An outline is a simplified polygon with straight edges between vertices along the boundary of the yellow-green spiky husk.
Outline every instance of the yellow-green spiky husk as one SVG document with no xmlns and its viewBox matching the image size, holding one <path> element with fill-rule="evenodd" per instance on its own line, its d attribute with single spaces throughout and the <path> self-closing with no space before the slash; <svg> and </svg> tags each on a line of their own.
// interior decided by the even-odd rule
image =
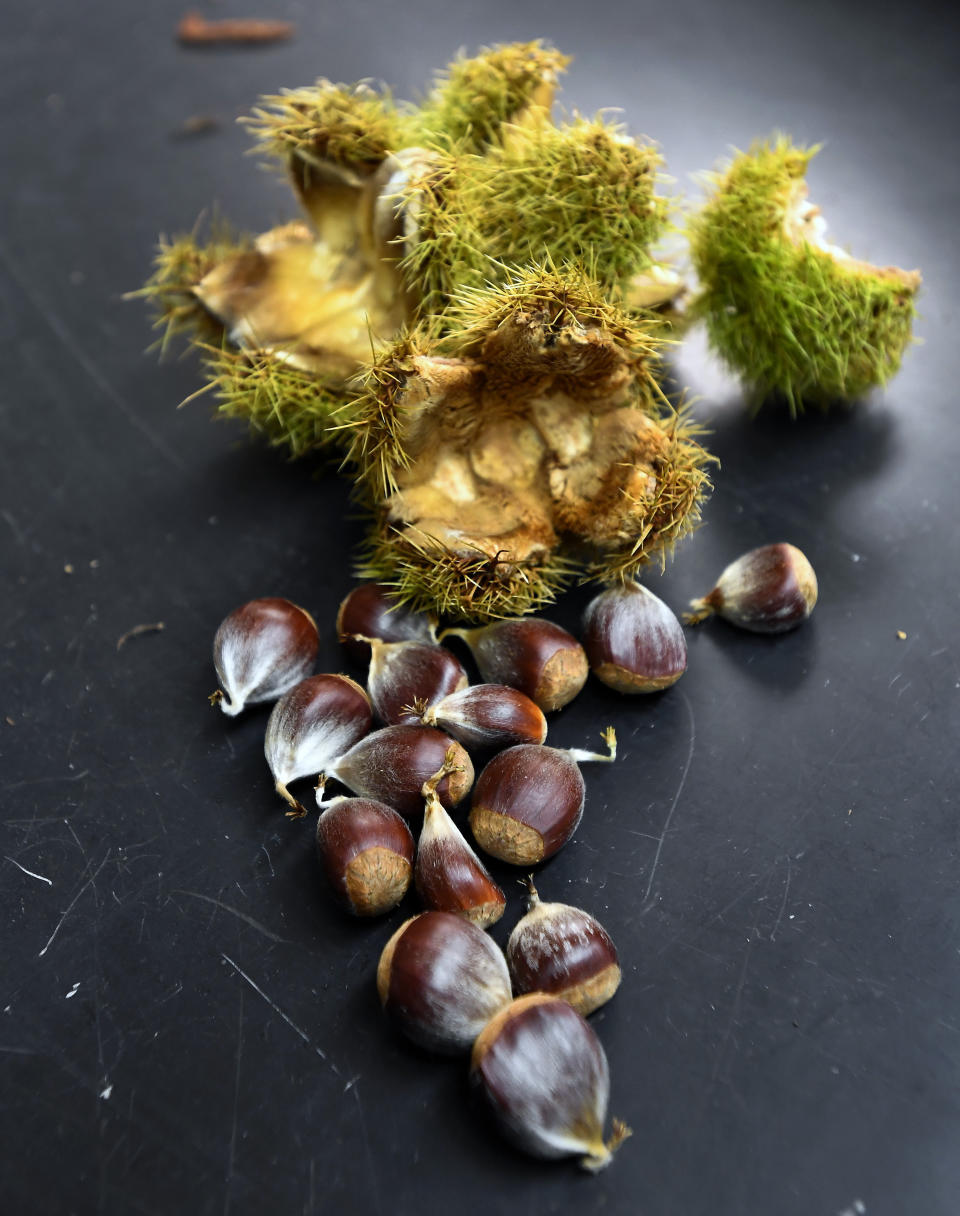
<svg viewBox="0 0 960 1216">
<path fill-rule="evenodd" d="M 460 57 L 438 76 L 433 90 L 414 119 L 414 142 L 448 141 L 479 153 L 500 139 L 504 124 L 515 122 L 532 106 L 549 106 L 555 81 L 569 63 L 569 57 L 538 41 L 500 45 L 485 50 L 473 58 Z"/>
<path fill-rule="evenodd" d="M 154 271 L 143 287 L 130 295 L 145 299 L 154 317 L 154 327 L 162 330 L 159 346 L 163 353 L 173 337 L 187 335 L 200 344 L 218 341 L 223 332 L 223 326 L 200 302 L 193 289 L 213 267 L 226 259 L 251 247 L 252 238 L 232 231 L 223 221 L 216 219 L 210 223 L 207 241 L 200 240 L 201 223 L 190 233 L 181 234 L 171 239 L 161 237 L 154 256 Z"/>
<path fill-rule="evenodd" d="M 653 146 L 628 139 L 622 127 L 602 120 L 578 118 L 562 128 L 543 123 L 517 133 L 502 146 L 477 159 L 464 188 L 464 209 L 475 214 L 484 249 L 502 264 L 519 265 L 551 259 L 554 263 L 586 261 L 595 280 L 608 290 L 620 288 L 627 278 L 651 266 L 651 247 L 662 237 L 667 220 L 668 201 L 654 192 L 661 158 Z"/>
<path fill-rule="evenodd" d="M 357 577 L 374 581 L 386 587 L 393 599 L 418 611 L 435 613 L 449 620 L 478 622 L 514 617 L 537 611 L 554 600 L 573 575 L 574 564 L 556 555 L 547 563 L 516 563 L 479 552 L 474 555 L 456 554 L 440 550 L 425 537 L 422 546 L 408 534 L 404 536 L 384 521 L 375 526 L 365 545 L 356 569 Z"/>
<path fill-rule="evenodd" d="M 332 390 L 312 375 L 284 362 L 273 353 L 206 347 L 203 353 L 208 382 L 200 392 L 212 392 L 217 401 L 217 417 L 238 418 L 247 422 L 252 430 L 264 436 L 271 445 L 287 448 L 292 459 L 311 453 L 337 449 L 344 432 L 341 428 L 349 409 L 349 394 Z"/>
<path fill-rule="evenodd" d="M 663 569 L 676 544 L 699 527 L 703 505 L 713 486 L 706 467 L 717 461 L 703 447 L 700 441 L 705 435 L 705 429 L 691 419 L 686 406 L 661 415 L 661 427 L 671 438 L 662 467 L 655 501 L 649 511 L 648 522 L 630 546 L 609 552 L 589 563 L 584 581 L 597 581 L 605 583 L 621 583 L 637 578 L 645 567 L 655 562 Z"/>
<path fill-rule="evenodd" d="M 826 407 L 835 401 L 854 399 L 896 373 L 909 340 L 919 275 L 890 268 L 877 268 L 837 256 L 784 228 L 816 148 L 801 149 L 781 135 L 737 155 L 726 173 L 715 177 L 713 192 L 703 209 L 689 220 L 690 255 L 702 289 L 690 308 L 693 315 L 705 319 L 712 348 L 746 383 L 757 405 L 769 396 L 782 396 L 795 413 L 806 403 Z"/>
<path fill-rule="evenodd" d="M 389 153 L 404 145 L 407 120 L 388 95 L 376 92 L 366 84 L 344 85 L 320 79 L 313 85 L 262 97 L 261 103 L 243 123 L 255 139 L 255 150 L 266 154 L 286 165 L 299 160 L 308 166 L 327 162 L 353 170 L 362 178 L 375 170 Z"/>
</svg>

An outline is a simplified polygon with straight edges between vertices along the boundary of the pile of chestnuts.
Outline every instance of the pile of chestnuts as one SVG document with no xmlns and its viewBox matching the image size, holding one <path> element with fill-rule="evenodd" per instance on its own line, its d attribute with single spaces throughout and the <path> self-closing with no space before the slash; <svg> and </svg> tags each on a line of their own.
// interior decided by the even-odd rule
<svg viewBox="0 0 960 1216">
<path fill-rule="evenodd" d="M 481 856 L 528 870 L 555 855 L 578 831 L 587 795 L 580 764 L 616 758 L 616 734 L 611 726 L 602 733 L 607 753 L 546 745 L 547 715 L 567 705 L 582 689 L 590 671 L 607 686 L 632 695 L 668 689 L 687 669 L 684 629 L 666 603 L 631 580 L 598 593 L 585 612 L 582 643 L 555 623 L 530 617 L 438 632 L 435 620 L 392 604 L 386 590 L 372 583 L 355 588 L 339 606 L 336 633 L 351 658 L 368 664 L 366 687 L 344 674 L 312 674 L 319 647 L 317 624 L 306 610 L 278 596 L 254 600 L 229 613 L 214 636 L 214 662 L 221 687 L 209 699 L 231 717 L 253 704 L 273 701 L 263 748 L 275 788 L 294 819 L 308 814 L 289 786 L 308 777 L 315 781 L 317 858 L 333 898 L 354 917 L 371 918 L 393 911 L 413 886 L 424 910 L 401 924 L 382 950 L 376 982 L 383 1009 L 402 1033 L 424 1048 L 443 1053 L 471 1053 L 470 1078 L 509 1140 L 539 1158 L 576 1156 L 589 1171 L 604 1167 L 629 1130 L 617 1120 L 604 1140 L 610 1074 L 603 1048 L 585 1018 L 612 997 L 622 979 L 617 952 L 607 931 L 585 910 L 542 900 L 528 877 L 528 910 L 510 933 L 505 953 L 484 930 L 503 917 L 507 897 Z M 684 620 L 691 625 L 713 614 L 750 631 L 775 633 L 795 627 L 810 615 L 817 598 L 816 577 L 804 554 L 789 544 L 754 549 L 730 565 Z M 484 682 L 472 685 L 461 661 L 442 644 L 452 637 L 465 644 Z M 470 793 L 470 842 L 450 814 Z M 331 781 L 348 792 L 326 796 Z"/>
</svg>

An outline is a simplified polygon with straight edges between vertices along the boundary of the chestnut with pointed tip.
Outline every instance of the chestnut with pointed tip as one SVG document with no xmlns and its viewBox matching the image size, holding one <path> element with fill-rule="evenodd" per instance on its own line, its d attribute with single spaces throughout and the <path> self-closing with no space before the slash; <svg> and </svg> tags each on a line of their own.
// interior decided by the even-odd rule
<svg viewBox="0 0 960 1216">
<path fill-rule="evenodd" d="M 363 662 L 369 658 L 370 650 L 363 637 L 374 637 L 389 642 L 409 640 L 436 644 L 436 623 L 434 619 L 398 604 L 390 599 L 387 588 L 373 582 L 356 586 L 341 602 L 337 613 L 336 626 L 338 637 L 353 658 Z"/>
<path fill-rule="evenodd" d="M 372 648 L 367 683 L 375 715 L 384 725 L 414 724 L 419 716 L 412 708 L 413 702 L 418 701 L 431 705 L 468 684 L 467 672 L 453 654 L 438 645 L 411 641 L 384 642 L 376 638 L 363 638 Z"/>
<path fill-rule="evenodd" d="M 604 1050 L 590 1026 L 568 1003 L 548 994 L 537 993 L 517 998 L 486 1025 L 474 1043 L 471 1060 L 471 1081 L 484 1097 L 505 1136 L 519 1148 L 536 1157 L 552 1159 L 576 1155 L 582 1167 L 594 1173 L 608 1165 L 615 1150 L 631 1132 L 621 1121 L 614 1120 L 610 1139 L 603 1141 L 609 1095 L 609 1068 Z"/>
<path fill-rule="evenodd" d="M 629 580 L 601 592 L 589 603 L 584 616 L 583 642 L 593 673 L 605 684 L 625 694 L 650 693 L 665 689 L 677 681 L 687 668 L 686 641 L 681 624 L 670 608 L 651 591 L 637 582 Z"/>
<path fill-rule="evenodd" d="M 435 789 L 441 780 L 456 769 L 456 755 L 451 747 L 441 768 L 424 784 L 422 792 L 426 801 L 423 825 L 418 845 L 415 869 L 415 886 L 420 897 L 427 908 L 459 914 L 482 929 L 488 927 L 502 917 L 506 903 L 505 895 L 471 848 L 439 800 Z"/>
<path fill-rule="evenodd" d="M 531 877 L 528 881 L 528 911 L 512 931 L 506 947 L 506 954 L 515 993 L 545 992 L 563 999 L 585 1017 L 610 999 L 619 987 L 621 975 L 616 948 L 608 933 L 590 914 L 578 908 L 561 903 L 546 903 L 541 900 Z"/>
<path fill-rule="evenodd" d="M 301 681 L 278 701 L 270 715 L 265 734 L 264 752 L 275 781 L 275 789 L 291 806 L 298 817 L 307 812 L 286 788 L 293 780 L 315 774 L 352 747 L 368 733 L 372 724 L 372 710 L 366 692 L 350 677 L 337 674 L 320 674 Z"/>
<path fill-rule="evenodd" d="M 583 689 L 589 670 L 586 654 L 577 639 L 560 626 L 546 619 L 527 617 L 513 620 L 500 620 L 475 628 L 453 628 L 445 630 L 440 636 L 441 642 L 449 636 L 459 638 L 468 646 L 484 681 L 488 683 L 508 685 L 524 693 L 544 712 L 556 710 L 568 704 Z"/>
<path fill-rule="evenodd" d="M 745 630 L 762 633 L 786 632 L 800 625 L 810 616 L 818 599 L 818 584 L 814 570 L 803 552 L 789 543 L 775 543 L 748 552 L 726 567 L 712 590 L 705 596 L 691 602 L 692 611 L 684 617 L 687 624 L 696 624 L 714 614 Z"/>
<path fill-rule="evenodd" d="M 322 812 L 317 823 L 316 844 L 318 860 L 337 903 L 355 916 L 368 917 L 380 915 L 394 908 L 404 896 L 412 880 L 415 849 L 413 837 L 405 821 L 391 808 L 380 802 L 368 799 L 338 796 L 327 802 L 317 800 Z"/>
<path fill-rule="evenodd" d="M 252 600 L 232 611 L 221 623 L 216 632 L 213 647 L 213 660 L 223 692 L 218 689 L 209 699 L 229 716 L 237 716 L 246 705 L 275 700 L 311 673 L 318 650 L 318 632 L 313 617 L 305 610 L 281 597 L 266 597 Z"/>
<path fill-rule="evenodd" d="M 405 1035 L 428 1050 L 451 1054 L 467 1051 L 491 1018 L 511 1003 L 509 972 L 502 951 L 486 933 L 460 916 L 440 911 L 428 911 L 405 922 L 390 939 L 382 952 L 377 971 L 377 985 L 380 1001 L 387 1014 Z"/>
<path fill-rule="evenodd" d="M 343 753 L 323 766 L 323 777 L 337 779 L 355 794 L 383 802 L 409 820 L 423 809 L 422 786 L 443 764 L 449 748 L 453 747 L 457 767 L 438 784 L 437 795 L 446 808 L 454 807 L 471 788 L 474 776 L 473 764 L 463 748 L 441 731 L 425 726 L 400 725 L 387 727 L 372 732 Z"/>
<path fill-rule="evenodd" d="M 558 749 L 542 745 L 524 744 L 510 748 L 494 757 L 482 771 L 474 790 L 469 821 L 475 840 L 485 852 L 503 861 L 522 866 L 534 865 L 554 855 L 574 834 L 582 817 L 585 799 L 585 784 L 578 765 L 585 761 L 613 761 L 616 756 L 616 734 L 610 726 L 603 735 L 608 751 L 607 755 L 574 749 Z"/>
<path fill-rule="evenodd" d="M 507 685 L 493 684 L 480 684 L 466 687 L 451 693 L 423 709 L 419 721 L 446 731 L 468 748 L 503 748 L 522 743 L 543 743 L 547 733 L 547 722 L 541 709 L 525 694 Z"/>
</svg>

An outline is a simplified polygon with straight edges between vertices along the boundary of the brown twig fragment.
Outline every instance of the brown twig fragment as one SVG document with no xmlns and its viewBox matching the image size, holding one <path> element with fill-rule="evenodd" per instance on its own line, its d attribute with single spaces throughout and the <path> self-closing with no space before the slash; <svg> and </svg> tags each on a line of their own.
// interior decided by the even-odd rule
<svg viewBox="0 0 960 1216">
<path fill-rule="evenodd" d="M 180 21 L 177 28 L 177 38 L 183 44 L 194 46 L 208 46 L 228 44 L 241 44 L 254 45 L 286 40 L 293 36 L 295 28 L 292 23 L 283 21 L 240 18 L 211 20 L 196 12 L 188 12 Z"/>
<path fill-rule="evenodd" d="M 158 622 L 141 624 L 135 626 L 122 635 L 118 640 L 116 646 L 117 652 L 121 649 L 127 641 L 134 637 L 147 633 L 158 632 L 165 630 L 165 624 L 162 620 Z"/>
</svg>

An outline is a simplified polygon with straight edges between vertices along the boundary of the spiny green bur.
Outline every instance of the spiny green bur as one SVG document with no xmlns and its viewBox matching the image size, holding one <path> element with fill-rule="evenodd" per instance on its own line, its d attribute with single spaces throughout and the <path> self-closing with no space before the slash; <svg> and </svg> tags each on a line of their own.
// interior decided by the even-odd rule
<svg viewBox="0 0 960 1216">
<path fill-rule="evenodd" d="M 689 222 L 691 257 L 702 288 L 691 311 L 706 321 L 711 348 L 746 382 L 757 406 L 770 396 L 782 396 L 794 414 L 807 403 L 825 408 L 838 401 L 854 399 L 895 374 L 910 338 L 920 274 L 859 262 L 824 244 L 812 221 L 818 213 L 806 204 L 805 172 L 817 148 L 798 148 L 782 135 L 737 155 L 725 174 L 715 176 L 712 197 Z"/>
</svg>

